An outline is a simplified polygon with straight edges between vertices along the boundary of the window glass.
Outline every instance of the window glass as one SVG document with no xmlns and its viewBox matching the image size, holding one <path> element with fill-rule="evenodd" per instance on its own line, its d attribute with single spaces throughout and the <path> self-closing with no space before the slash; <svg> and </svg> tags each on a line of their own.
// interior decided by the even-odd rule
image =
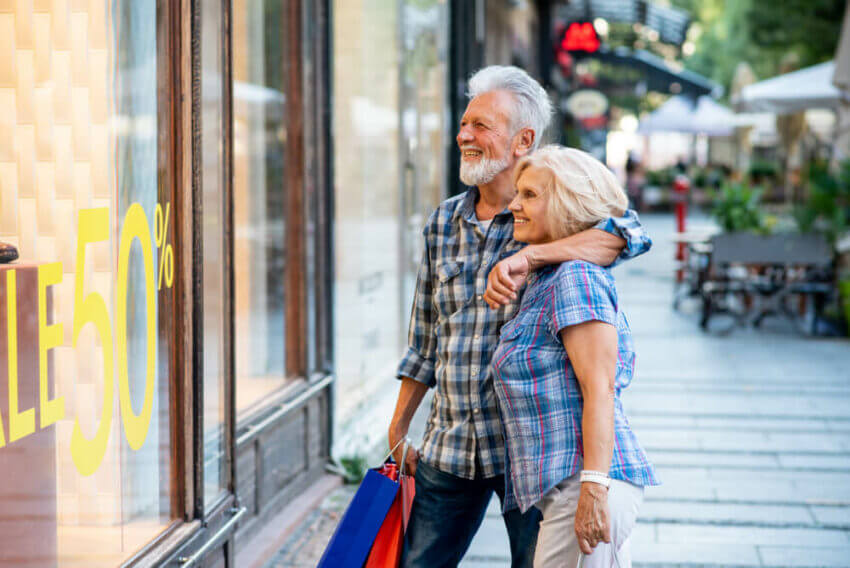
<svg viewBox="0 0 850 568">
<path fill-rule="evenodd" d="M 347 394 L 336 398 L 335 406 L 341 423 L 378 389 L 384 389 L 397 364 L 406 335 L 402 322 L 400 294 L 400 260 L 401 216 L 400 204 L 399 87 L 398 2 L 391 0 L 366 3 L 355 3 L 338 0 L 333 5 L 334 22 L 333 95 L 335 238 L 335 356 L 338 390 Z M 344 441 L 345 433 L 341 432 L 337 442 Z"/>
<path fill-rule="evenodd" d="M 21 261 L 0 267 L 0 468 L 5 481 L 0 488 L 0 566 L 116 566 L 160 533 L 172 519 L 168 321 L 174 280 L 173 211 L 170 201 L 158 193 L 157 24 L 155 3 L 123 1 L 5 3 L 0 10 L 0 238 L 19 247 Z"/>
<path fill-rule="evenodd" d="M 287 128 L 285 78 L 287 59 L 285 53 L 286 31 L 286 3 L 281 0 L 234 0 L 233 7 L 234 205 L 235 334 L 237 387 L 237 411 L 244 415 L 284 384 L 286 379 L 285 358 L 285 199 L 287 190 L 301 190 L 286 186 L 285 156 Z"/>
<path fill-rule="evenodd" d="M 226 488 L 226 477 L 224 471 L 224 432 L 225 412 L 224 385 L 225 381 L 224 306 L 225 297 L 224 240 L 223 124 L 224 104 L 223 98 L 222 3 L 205 3 L 200 6 L 202 23 L 201 32 L 201 156 L 202 168 L 203 296 L 204 458 L 204 498 L 208 507 Z"/>
<path fill-rule="evenodd" d="M 363 433 L 344 428 L 347 420 L 386 391 L 388 378 L 393 376 L 404 348 L 417 269 L 422 253 L 421 233 L 424 222 L 445 194 L 446 110 L 447 5 L 437 0 L 385 0 L 362 4 L 334 1 L 333 124 L 336 151 L 334 155 L 335 243 L 334 342 L 338 391 L 346 394 L 336 398 L 336 446 L 346 453 L 363 441 Z"/>
</svg>

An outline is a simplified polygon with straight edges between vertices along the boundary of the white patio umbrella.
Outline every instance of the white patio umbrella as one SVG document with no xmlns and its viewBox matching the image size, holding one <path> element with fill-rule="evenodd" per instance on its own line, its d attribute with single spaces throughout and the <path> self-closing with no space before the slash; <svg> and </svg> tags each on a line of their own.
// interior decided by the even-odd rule
<svg viewBox="0 0 850 568">
<path fill-rule="evenodd" d="M 711 137 L 720 137 L 731 136 L 739 122 L 734 113 L 729 109 L 708 96 L 701 96 L 695 106 L 687 97 L 677 96 L 671 98 L 639 123 L 638 134 L 648 134 L 666 132 L 675 132 L 691 134 L 701 134 Z"/>
<path fill-rule="evenodd" d="M 702 134 L 712 137 L 724 137 L 733 136 L 735 127 L 739 124 L 733 111 L 725 106 L 720 104 L 710 97 L 704 96 L 699 99 L 693 115 L 692 129 L 695 133 Z"/>
<path fill-rule="evenodd" d="M 790 114 L 814 108 L 836 108 L 841 102 L 841 91 L 832 84 L 835 69 L 834 62 L 830 61 L 779 76 L 744 87 L 739 96 L 733 99 L 736 110 L 748 112 L 769 112 L 777 114 Z"/>
</svg>

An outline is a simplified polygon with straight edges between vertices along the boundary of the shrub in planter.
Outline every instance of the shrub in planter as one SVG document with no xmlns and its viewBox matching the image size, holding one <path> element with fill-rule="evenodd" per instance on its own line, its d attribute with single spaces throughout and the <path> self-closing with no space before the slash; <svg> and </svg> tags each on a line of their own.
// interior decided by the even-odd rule
<svg viewBox="0 0 850 568">
<path fill-rule="evenodd" d="M 810 165 L 807 172 L 809 194 L 806 200 L 794 209 L 793 214 L 800 232 L 822 232 L 834 245 L 840 236 L 850 229 L 850 159 L 841 163 L 838 172 L 834 175 L 829 172 L 825 163 L 815 162 Z"/>
<path fill-rule="evenodd" d="M 763 189 L 759 187 L 752 187 L 739 182 L 726 183 L 719 191 L 712 193 L 713 205 L 711 213 L 725 232 L 754 232 L 767 235 L 770 231 L 772 224 L 761 208 L 760 201 Z"/>
</svg>

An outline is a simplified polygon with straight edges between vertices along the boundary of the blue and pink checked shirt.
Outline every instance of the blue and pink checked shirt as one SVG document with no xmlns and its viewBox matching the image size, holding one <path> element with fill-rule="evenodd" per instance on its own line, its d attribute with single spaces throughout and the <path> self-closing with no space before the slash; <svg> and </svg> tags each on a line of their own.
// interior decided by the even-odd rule
<svg viewBox="0 0 850 568">
<path fill-rule="evenodd" d="M 556 485 L 582 469 L 582 419 L 583 401 L 578 380 L 559 335 L 561 329 L 589 321 L 601 321 L 616 327 L 618 334 L 618 359 L 616 367 L 614 417 L 615 432 L 614 447 L 609 477 L 642 486 L 659 485 L 656 473 L 630 427 L 620 400 L 620 392 L 630 384 L 633 374 L 635 353 L 627 319 L 619 308 L 614 279 L 607 269 L 582 261 L 570 261 L 557 266 L 545 267 L 532 275 L 516 316 L 502 327 L 500 341 L 493 357 L 493 367 L 509 459 L 506 496 L 504 507 L 506 511 L 517 506 L 524 512 Z"/>
<path fill-rule="evenodd" d="M 424 229 L 425 250 L 420 264 L 409 329 L 408 348 L 398 368 L 397 376 L 411 378 L 436 389 L 427 423 L 421 458 L 438 470 L 468 479 L 495 477 L 505 472 L 505 444 L 490 362 L 499 339 L 499 330 L 516 312 L 518 301 L 494 311 L 483 300 L 489 272 L 498 261 L 519 251 L 525 245 L 513 240 L 513 218 L 508 209 L 496 215 L 487 230 L 478 220 L 474 211 L 479 191 L 473 188 L 442 203 L 430 217 Z M 625 238 L 627 244 L 619 259 L 632 258 L 650 249 L 651 242 L 634 212 L 629 211 L 624 217 L 606 220 L 596 227 Z"/>
</svg>

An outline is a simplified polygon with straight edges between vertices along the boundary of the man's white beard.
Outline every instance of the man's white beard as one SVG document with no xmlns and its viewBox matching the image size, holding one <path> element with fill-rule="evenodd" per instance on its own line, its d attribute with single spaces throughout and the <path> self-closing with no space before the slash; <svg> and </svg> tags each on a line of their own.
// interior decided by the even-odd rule
<svg viewBox="0 0 850 568">
<path fill-rule="evenodd" d="M 482 157 L 476 162 L 472 163 L 461 159 L 459 179 L 466 185 L 473 186 L 490 183 L 493 179 L 511 164 L 508 155 L 503 160 L 489 159 Z"/>
</svg>

